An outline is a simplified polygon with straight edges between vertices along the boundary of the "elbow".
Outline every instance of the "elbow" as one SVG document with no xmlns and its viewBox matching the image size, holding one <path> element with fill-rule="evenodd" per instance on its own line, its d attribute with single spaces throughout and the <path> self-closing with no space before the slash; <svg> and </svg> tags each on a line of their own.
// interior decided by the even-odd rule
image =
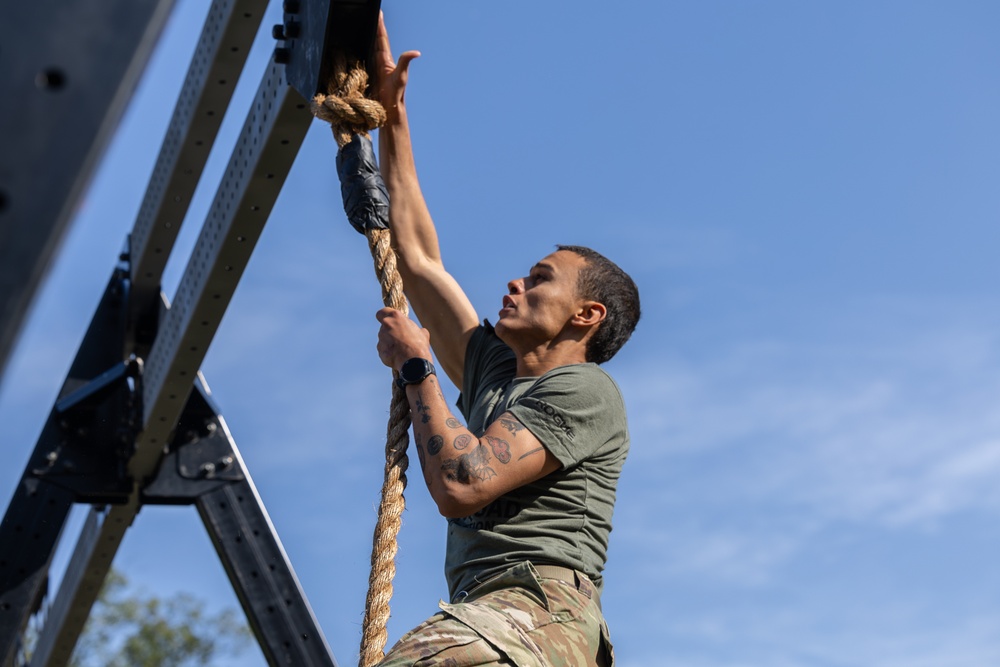
<svg viewBox="0 0 1000 667">
<path fill-rule="evenodd" d="M 467 517 L 479 511 L 489 504 L 489 500 L 484 500 L 473 493 L 471 489 L 457 483 L 445 481 L 432 495 L 440 514 L 444 517 L 450 519 L 455 519 Z"/>
<path fill-rule="evenodd" d="M 426 279 L 444 270 L 440 257 L 431 255 L 422 248 L 400 247 L 396 249 L 398 267 L 404 279 Z"/>
</svg>

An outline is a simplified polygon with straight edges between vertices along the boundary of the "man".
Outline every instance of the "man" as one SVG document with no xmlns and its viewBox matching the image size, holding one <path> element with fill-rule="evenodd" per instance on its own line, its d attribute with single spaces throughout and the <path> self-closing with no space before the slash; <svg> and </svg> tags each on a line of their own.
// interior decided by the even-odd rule
<svg viewBox="0 0 1000 667">
<path fill-rule="evenodd" d="M 629 276 L 597 252 L 577 246 L 563 246 L 534 265 L 527 276 L 510 281 L 495 328 L 480 321 L 468 298 L 442 264 L 435 229 L 419 188 L 412 153 L 404 99 L 409 63 L 420 54 L 410 50 L 394 63 L 384 25 L 380 20 L 375 57 L 380 97 L 389 117 L 379 136 L 381 170 L 391 198 L 390 220 L 406 293 L 424 329 L 391 308 L 380 310 L 379 358 L 399 373 L 411 407 L 415 447 L 428 491 L 449 523 L 446 568 L 451 601 L 439 613 L 398 641 L 382 665 L 610 665 L 614 661 L 599 602 L 616 485 L 629 445 L 623 400 L 615 382 L 596 364 L 608 360 L 630 336 L 639 318 L 638 292 Z M 468 426 L 456 420 L 444 398 L 431 359 L 432 347 L 443 371 L 461 390 L 460 407 Z"/>
</svg>

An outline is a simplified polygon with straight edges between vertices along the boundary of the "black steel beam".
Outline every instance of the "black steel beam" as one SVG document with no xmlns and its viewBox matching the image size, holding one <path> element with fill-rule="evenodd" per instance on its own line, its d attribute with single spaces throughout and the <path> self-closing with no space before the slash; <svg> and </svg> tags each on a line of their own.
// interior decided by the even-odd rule
<svg viewBox="0 0 1000 667">
<path fill-rule="evenodd" d="M 5 103 L 0 104 L 0 259 L 0 378 L 28 312 L 30 304 L 48 269 L 83 192 L 123 112 L 173 4 L 173 0 L 33 0 L 29 2 L 6 2 L 0 5 L 0 81 Z"/>
<path fill-rule="evenodd" d="M 246 468 L 234 441 L 202 381 L 197 384 L 186 404 L 175 437 L 155 479 L 143 489 L 142 504 L 195 504 L 267 660 L 270 665 L 307 665 L 335 667 L 336 662 Z"/>
<path fill-rule="evenodd" d="M 23 630 L 47 588 L 48 568 L 68 513 L 81 488 L 105 499 L 127 497 L 130 483 L 117 475 L 124 470 L 124 458 L 119 466 L 115 465 L 114 443 L 98 443 L 113 447 L 87 447 L 90 424 L 86 420 L 77 422 L 53 407 L 0 525 L 0 665 L 6 666 L 13 661 Z M 59 395 L 66 398 L 98 377 L 109 368 L 121 363 L 125 316 L 123 274 L 117 270 L 108 285 Z"/>
</svg>

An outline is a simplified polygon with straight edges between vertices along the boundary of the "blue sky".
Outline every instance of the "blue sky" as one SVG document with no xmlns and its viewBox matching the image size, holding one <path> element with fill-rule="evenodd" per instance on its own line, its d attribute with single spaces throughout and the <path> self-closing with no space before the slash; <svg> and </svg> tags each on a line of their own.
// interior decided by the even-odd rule
<svg viewBox="0 0 1000 667">
<path fill-rule="evenodd" d="M 465 287 L 482 317 L 495 317 L 505 285 L 560 242 L 591 245 L 623 265 L 641 288 L 645 315 L 631 343 L 607 366 L 626 395 L 634 444 L 621 483 L 603 600 L 620 664 L 707 667 L 977 667 L 1000 662 L 1000 571 L 995 567 L 1000 513 L 1000 299 L 997 295 L 1000 197 L 999 5 L 959 2 L 417 3 L 383 1 L 395 50 L 420 49 L 407 94 L 422 185 L 440 230 L 447 265 Z M 312 127 L 202 368 L 340 664 L 355 663 L 381 471 L 390 377 L 374 352 L 379 295 L 366 245 L 344 220 L 337 187 L 332 136 L 318 122 Z M 0 494 L 10 497 L 138 209 L 205 11 L 203 3 L 181 0 L 45 286 L 0 389 Z M 219 608 L 238 604 L 193 509 L 145 508 L 127 537 L 115 565 L 140 586 L 155 593 L 192 592 Z M 435 611 L 446 590 L 442 573 L 444 527 L 418 477 L 410 476 L 390 630 L 391 641 Z M 278 6 L 270 9 L 164 280 L 168 296 L 175 288 L 271 46 Z M 264 664 L 254 647 L 237 664 Z"/>
</svg>

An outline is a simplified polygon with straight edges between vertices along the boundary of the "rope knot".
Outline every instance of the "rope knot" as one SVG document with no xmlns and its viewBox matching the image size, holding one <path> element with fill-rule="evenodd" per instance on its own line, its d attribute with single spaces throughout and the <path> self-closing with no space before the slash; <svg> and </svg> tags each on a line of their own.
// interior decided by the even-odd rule
<svg viewBox="0 0 1000 667">
<path fill-rule="evenodd" d="M 328 92 L 316 94 L 311 103 L 312 113 L 318 118 L 330 123 L 339 147 L 349 143 L 352 133 L 367 137 L 369 131 L 382 126 L 386 119 L 385 110 L 379 102 L 365 97 L 365 92 L 368 86 L 368 74 L 362 65 L 356 64 L 348 69 L 342 55 L 335 64 L 334 75 L 328 87 Z"/>
</svg>

